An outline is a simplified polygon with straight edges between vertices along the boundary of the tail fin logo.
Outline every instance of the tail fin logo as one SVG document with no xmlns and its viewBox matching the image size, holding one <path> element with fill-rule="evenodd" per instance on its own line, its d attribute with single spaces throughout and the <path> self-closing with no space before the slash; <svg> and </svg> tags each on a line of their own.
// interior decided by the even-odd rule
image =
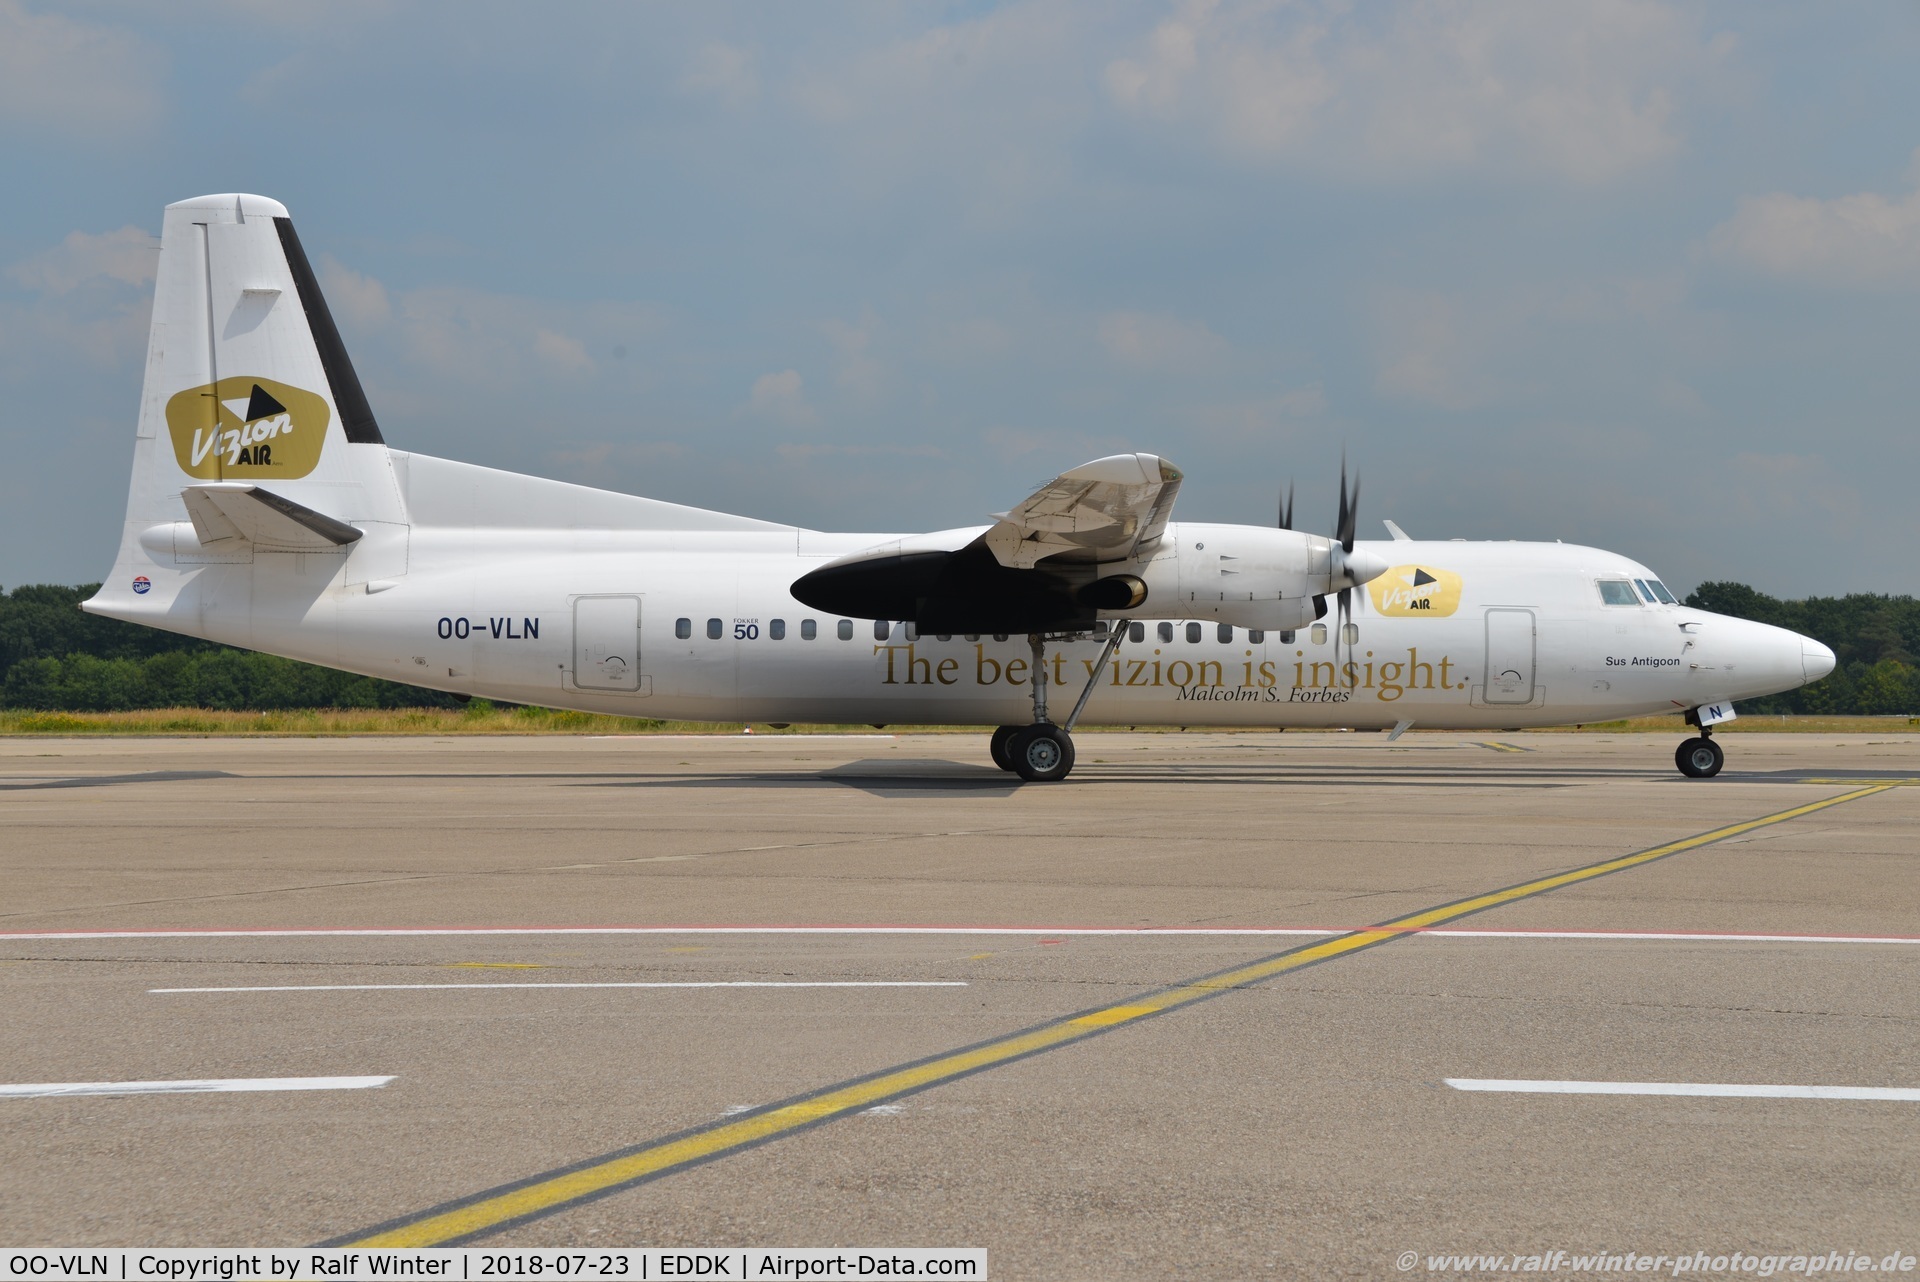
<svg viewBox="0 0 1920 1282">
<path fill-rule="evenodd" d="M 1387 617 L 1443 617 L 1455 613 L 1459 606 L 1463 582 L 1459 574 L 1429 566 L 1404 565 L 1392 568 L 1368 583 L 1367 587 L 1377 613 Z"/>
<path fill-rule="evenodd" d="M 329 406 L 320 395 L 265 378 L 234 376 L 177 393 L 168 401 L 165 414 L 178 465 L 188 476 L 209 480 L 291 479 L 305 476 L 317 466 L 330 417 Z"/>
</svg>

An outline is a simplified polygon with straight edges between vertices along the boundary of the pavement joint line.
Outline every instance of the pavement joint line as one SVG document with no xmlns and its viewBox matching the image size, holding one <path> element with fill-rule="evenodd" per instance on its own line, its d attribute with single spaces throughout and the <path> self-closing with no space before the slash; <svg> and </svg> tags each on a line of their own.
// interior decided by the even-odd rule
<svg viewBox="0 0 1920 1282">
<path fill-rule="evenodd" d="M 318 1246 L 418 1247 L 462 1244 L 900 1098 L 1087 1039 L 1284 974 L 1404 938 L 1408 928 L 1433 926 L 1682 853 L 1888 790 L 1888 785 L 1876 784 L 1643 850 L 1420 910 L 1367 929 L 1310 943 L 1230 968 L 831 1085 L 728 1118 L 579 1161 L 322 1242 Z"/>
</svg>

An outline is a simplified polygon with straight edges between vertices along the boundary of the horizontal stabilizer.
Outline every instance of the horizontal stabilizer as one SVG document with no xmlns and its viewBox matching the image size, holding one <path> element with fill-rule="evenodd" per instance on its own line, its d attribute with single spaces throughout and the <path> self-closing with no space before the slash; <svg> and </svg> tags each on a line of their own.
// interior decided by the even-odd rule
<svg viewBox="0 0 1920 1282">
<path fill-rule="evenodd" d="M 243 541 L 265 550 L 306 551 L 335 551 L 362 538 L 362 530 L 252 484 L 229 482 L 187 487 L 181 493 L 201 546 L 215 548 Z"/>
</svg>

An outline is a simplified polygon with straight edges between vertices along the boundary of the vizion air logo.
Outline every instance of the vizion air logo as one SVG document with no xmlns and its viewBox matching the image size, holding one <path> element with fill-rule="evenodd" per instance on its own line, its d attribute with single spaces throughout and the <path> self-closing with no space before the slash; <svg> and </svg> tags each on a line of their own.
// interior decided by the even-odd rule
<svg viewBox="0 0 1920 1282">
<path fill-rule="evenodd" d="M 1429 566 L 1406 565 L 1393 567 L 1367 584 L 1375 611 L 1386 617 L 1434 617 L 1452 615 L 1459 607 L 1463 581 L 1459 574 Z"/>
<path fill-rule="evenodd" d="M 330 415 L 326 401 L 317 394 L 265 378 L 234 376 L 176 393 L 166 404 L 166 420 L 180 470 L 198 479 L 289 479 L 305 476 L 317 466 Z"/>
</svg>

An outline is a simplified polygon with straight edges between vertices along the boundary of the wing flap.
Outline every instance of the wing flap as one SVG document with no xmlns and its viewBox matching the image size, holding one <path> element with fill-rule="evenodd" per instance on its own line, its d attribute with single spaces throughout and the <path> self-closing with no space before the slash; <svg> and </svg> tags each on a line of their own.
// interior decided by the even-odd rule
<svg viewBox="0 0 1920 1282">
<path fill-rule="evenodd" d="M 997 520 L 981 539 L 1001 566 L 1028 570 L 1047 558 L 1080 561 L 1128 560 L 1150 553 L 1162 535 L 1183 475 L 1168 461 L 1151 454 L 1122 454 L 1099 459 L 1065 472 Z"/>
</svg>

